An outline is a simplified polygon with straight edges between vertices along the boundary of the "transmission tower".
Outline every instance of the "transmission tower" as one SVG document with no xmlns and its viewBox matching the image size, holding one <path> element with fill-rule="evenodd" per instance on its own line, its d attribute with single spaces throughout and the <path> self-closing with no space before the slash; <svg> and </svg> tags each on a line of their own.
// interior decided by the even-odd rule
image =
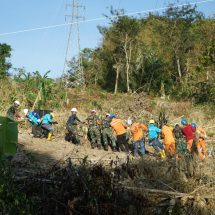
<svg viewBox="0 0 215 215">
<path fill-rule="evenodd" d="M 85 85 L 85 81 L 83 68 L 81 51 L 80 40 L 80 34 L 79 23 L 82 18 L 83 21 L 84 17 L 79 15 L 80 14 L 80 10 L 84 11 L 84 7 L 79 3 L 79 0 L 71 0 L 71 3 L 67 4 L 66 5 L 66 9 L 70 11 L 70 14 L 65 16 L 65 17 L 67 21 L 69 17 L 70 22 L 68 38 L 66 50 L 65 61 L 64 60 L 63 76 L 64 80 L 67 84 L 66 83 L 67 86 L 78 87 Z M 74 62 L 70 61 L 74 58 L 75 58 L 75 63 L 77 65 L 70 65 Z M 71 70 L 71 66 L 75 67 L 75 71 Z M 68 80 L 69 78 L 74 80 L 71 82 Z"/>
</svg>

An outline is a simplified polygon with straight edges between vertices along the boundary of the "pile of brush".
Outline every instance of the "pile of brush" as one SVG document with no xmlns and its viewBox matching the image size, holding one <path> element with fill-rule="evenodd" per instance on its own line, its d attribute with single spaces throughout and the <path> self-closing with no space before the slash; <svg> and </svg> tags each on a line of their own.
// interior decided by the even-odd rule
<svg viewBox="0 0 215 215">
<path fill-rule="evenodd" d="M 125 215 L 136 214 L 201 214 L 213 214 L 215 208 L 214 195 L 214 178 L 208 178 L 204 173 L 197 176 L 188 177 L 186 182 L 181 178 L 174 161 L 163 162 L 158 160 L 150 159 L 144 159 L 140 161 L 130 161 L 129 159 L 124 163 L 113 167 L 105 168 L 101 165 L 91 164 L 85 158 L 80 165 L 74 165 L 69 157 L 63 164 L 53 166 L 49 171 L 25 178 L 16 182 L 20 191 L 25 193 L 35 204 L 36 214 L 59 214 L 121 214 Z"/>
</svg>

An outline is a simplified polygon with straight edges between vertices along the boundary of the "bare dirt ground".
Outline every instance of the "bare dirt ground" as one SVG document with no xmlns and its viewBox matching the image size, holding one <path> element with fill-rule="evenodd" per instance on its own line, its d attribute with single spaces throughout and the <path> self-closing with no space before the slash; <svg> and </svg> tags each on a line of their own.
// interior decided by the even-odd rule
<svg viewBox="0 0 215 215">
<path fill-rule="evenodd" d="M 87 159 L 90 163 L 94 164 L 98 164 L 109 165 L 112 160 L 116 161 L 116 159 L 118 163 L 124 163 L 127 158 L 127 154 L 123 152 L 114 152 L 110 149 L 107 151 L 95 149 L 91 149 L 89 142 L 84 141 L 81 145 L 76 145 L 65 141 L 63 136 L 56 136 L 52 141 L 48 141 L 45 139 L 35 138 L 30 135 L 30 131 L 23 131 L 19 136 L 19 144 L 20 152 L 23 151 L 27 154 L 31 161 L 32 161 L 41 168 L 45 168 L 45 169 L 49 168 L 57 162 L 60 163 L 65 161 L 66 159 L 71 158 L 72 162 L 77 163 L 75 164 L 82 163 L 83 159 Z M 134 157 L 130 155 L 131 159 L 135 159 Z"/>
</svg>

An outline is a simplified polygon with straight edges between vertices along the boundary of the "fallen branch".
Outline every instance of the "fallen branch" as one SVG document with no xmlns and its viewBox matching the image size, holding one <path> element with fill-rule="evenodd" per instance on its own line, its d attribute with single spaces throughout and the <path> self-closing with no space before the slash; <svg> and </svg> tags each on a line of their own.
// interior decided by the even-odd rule
<svg viewBox="0 0 215 215">
<path fill-rule="evenodd" d="M 131 190 L 136 191 L 149 192 L 147 193 L 163 194 L 173 196 L 177 198 L 186 197 L 192 199 L 196 198 L 195 197 L 195 196 L 185 193 L 184 193 L 169 191 L 155 189 L 141 188 L 135 187 L 131 187 L 125 186 L 127 187 L 123 187 L 123 189 Z M 215 196 L 202 196 L 202 198 L 207 199 L 215 199 Z"/>
</svg>

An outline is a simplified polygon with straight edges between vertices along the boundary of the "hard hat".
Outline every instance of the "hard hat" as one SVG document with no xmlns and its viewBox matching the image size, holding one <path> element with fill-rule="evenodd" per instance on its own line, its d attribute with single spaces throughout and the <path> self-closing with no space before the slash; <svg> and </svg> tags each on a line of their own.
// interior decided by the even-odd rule
<svg viewBox="0 0 215 215">
<path fill-rule="evenodd" d="M 155 122 L 152 118 L 149 122 L 149 124 L 154 124 Z"/>
<path fill-rule="evenodd" d="M 132 119 L 128 119 L 127 121 L 128 125 L 132 125 Z"/>
<path fill-rule="evenodd" d="M 77 109 L 76 108 L 72 108 L 71 111 L 72 112 L 77 112 Z"/>
<path fill-rule="evenodd" d="M 194 128 L 198 127 L 197 126 L 197 124 L 193 122 L 192 121 L 191 126 Z"/>
<path fill-rule="evenodd" d="M 96 113 L 96 110 L 95 109 L 91 110 L 92 114 L 93 112 Z"/>
<path fill-rule="evenodd" d="M 24 109 L 23 111 L 25 115 L 27 115 L 29 110 L 28 109 Z"/>
<path fill-rule="evenodd" d="M 50 114 L 54 119 L 54 115 L 55 116 L 53 112 L 51 112 Z"/>
<path fill-rule="evenodd" d="M 105 113 L 107 114 L 105 115 L 110 117 L 110 114 L 109 113 Z"/>
<path fill-rule="evenodd" d="M 20 106 L 20 102 L 17 100 L 13 103 L 15 104 L 19 106 Z"/>
<path fill-rule="evenodd" d="M 115 118 L 115 114 L 110 114 L 110 118 L 112 119 Z"/>
<path fill-rule="evenodd" d="M 183 118 L 181 121 L 181 123 L 182 125 L 186 125 L 188 123 L 187 119 Z"/>
</svg>

